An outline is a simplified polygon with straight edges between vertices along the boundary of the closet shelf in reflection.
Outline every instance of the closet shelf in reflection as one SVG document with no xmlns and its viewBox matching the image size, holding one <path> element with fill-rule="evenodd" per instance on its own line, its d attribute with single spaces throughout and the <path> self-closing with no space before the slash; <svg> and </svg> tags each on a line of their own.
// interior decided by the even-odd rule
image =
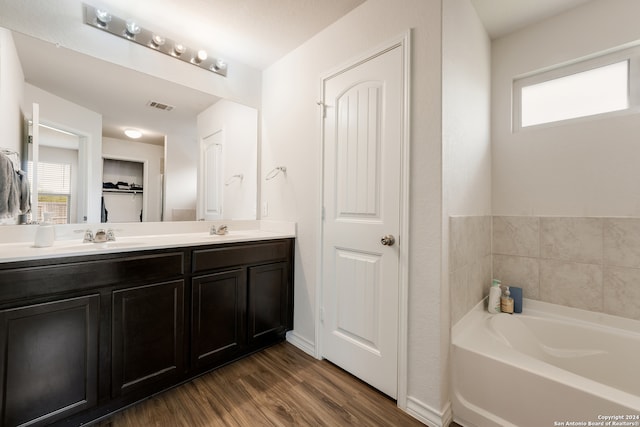
<svg viewBox="0 0 640 427">
<path fill-rule="evenodd" d="M 131 194 L 142 194 L 143 190 L 120 189 L 103 189 L 102 192 L 105 193 L 112 193 Z"/>
</svg>

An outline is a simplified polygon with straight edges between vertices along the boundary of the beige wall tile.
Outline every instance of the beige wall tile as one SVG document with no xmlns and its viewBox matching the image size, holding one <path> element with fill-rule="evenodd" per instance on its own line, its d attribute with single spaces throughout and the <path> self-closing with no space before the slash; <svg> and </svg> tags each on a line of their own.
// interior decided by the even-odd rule
<svg viewBox="0 0 640 427">
<path fill-rule="evenodd" d="M 545 259 L 540 259 L 540 300 L 556 304 L 594 311 L 603 311 L 603 271 L 600 265 L 569 262 Z"/>
<path fill-rule="evenodd" d="M 619 267 L 605 267 L 604 278 L 604 312 L 614 315 L 640 320 L 640 269 L 625 268 Z"/>
<path fill-rule="evenodd" d="M 468 295 L 469 267 L 466 266 L 450 272 L 449 278 L 451 305 L 451 321 L 452 325 L 462 318 L 469 310 Z"/>
<path fill-rule="evenodd" d="M 630 267 L 640 267 L 640 219 L 636 218 L 604 218 L 604 261 L 605 265 Z"/>
<path fill-rule="evenodd" d="M 525 217 L 495 216 L 493 219 L 493 254 L 514 255 L 534 257 L 539 256 L 539 249 L 540 245 L 539 236 L 539 218 L 535 217 Z"/>
<path fill-rule="evenodd" d="M 470 309 L 474 306 L 481 300 L 488 295 L 489 289 L 492 279 L 491 270 L 492 272 L 491 255 L 485 255 L 472 264 L 470 264 L 468 286 L 468 309 Z"/>
<path fill-rule="evenodd" d="M 539 262 L 538 258 L 534 258 L 504 255 L 493 255 L 493 276 L 501 281 L 503 285 L 515 286 L 523 288 L 523 298 L 539 299 L 539 288 L 540 284 L 539 273 Z"/>
<path fill-rule="evenodd" d="M 596 264 L 601 264 L 603 260 L 603 218 L 548 218 L 540 218 L 540 225 L 541 231 L 540 236 L 541 250 L 540 257 L 545 258 Z"/>
</svg>

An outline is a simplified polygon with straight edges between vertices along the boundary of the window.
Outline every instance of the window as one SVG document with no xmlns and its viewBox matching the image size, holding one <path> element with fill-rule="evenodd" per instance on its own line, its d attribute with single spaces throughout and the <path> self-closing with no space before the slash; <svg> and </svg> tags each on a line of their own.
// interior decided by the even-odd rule
<svg viewBox="0 0 640 427">
<path fill-rule="evenodd" d="M 69 223 L 70 200 L 71 194 L 71 165 L 67 164 L 38 162 L 38 212 L 36 213 L 36 221 L 42 221 L 44 212 L 51 213 L 52 217 L 51 222 L 55 224 L 65 224 Z M 30 160 L 28 163 L 28 177 L 30 182 L 32 182 L 33 174 L 33 164 Z M 30 215 L 34 215 L 33 211 Z"/>
<path fill-rule="evenodd" d="M 634 94 L 637 79 L 632 78 L 636 72 L 636 62 L 633 48 L 622 51 L 526 77 L 514 81 L 514 130 L 540 125 L 628 110 L 639 104 Z"/>
</svg>

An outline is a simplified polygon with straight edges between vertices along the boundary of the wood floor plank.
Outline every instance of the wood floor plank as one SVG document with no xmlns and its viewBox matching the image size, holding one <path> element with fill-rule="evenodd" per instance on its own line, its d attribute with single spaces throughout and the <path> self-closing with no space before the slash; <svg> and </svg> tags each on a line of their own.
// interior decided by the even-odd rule
<svg viewBox="0 0 640 427">
<path fill-rule="evenodd" d="M 424 426 L 420 422 L 398 409 L 394 401 L 327 361 L 318 361 L 290 344 L 281 343 L 153 397 L 97 423 L 97 427 L 138 427 L 142 426 L 173 427 L 215 427 L 219 426 L 240 427 L 338 426 Z"/>
</svg>

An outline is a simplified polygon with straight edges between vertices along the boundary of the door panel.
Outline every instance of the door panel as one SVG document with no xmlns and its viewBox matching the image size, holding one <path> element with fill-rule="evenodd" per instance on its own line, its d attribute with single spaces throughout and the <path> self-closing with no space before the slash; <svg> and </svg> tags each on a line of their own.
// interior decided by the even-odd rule
<svg viewBox="0 0 640 427">
<path fill-rule="evenodd" d="M 193 279 L 192 288 L 192 364 L 198 368 L 215 366 L 227 361 L 240 354 L 246 344 L 246 328 L 245 324 L 246 312 L 246 274 L 242 268 L 229 271 L 215 273 Z"/>
<path fill-rule="evenodd" d="M 44 425 L 97 405 L 98 341 L 99 295 L 91 295 L 0 311 L 0 377 L 2 385 L 0 392 L 2 415 L 1 425 L 19 425 L 23 424 Z"/>
<path fill-rule="evenodd" d="M 397 396 L 398 344 L 399 245 L 382 245 L 381 238 L 387 234 L 399 239 L 404 92 L 403 87 L 403 46 L 397 46 L 345 70 L 324 81 L 324 102 L 326 110 L 324 125 L 324 198 L 325 219 L 323 225 L 323 311 L 322 356 L 392 397 Z"/>
<path fill-rule="evenodd" d="M 184 346 L 184 307 L 183 302 L 184 280 L 147 285 L 113 292 L 112 379 L 114 397 L 145 387 L 151 389 L 159 382 L 175 380 L 184 370 L 183 350 Z"/>
</svg>

